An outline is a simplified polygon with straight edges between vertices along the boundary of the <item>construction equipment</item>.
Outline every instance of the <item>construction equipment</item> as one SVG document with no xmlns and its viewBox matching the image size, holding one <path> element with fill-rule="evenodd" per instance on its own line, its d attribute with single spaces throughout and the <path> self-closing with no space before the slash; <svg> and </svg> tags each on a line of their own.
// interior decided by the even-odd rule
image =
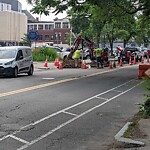
<svg viewBox="0 0 150 150">
<path fill-rule="evenodd" d="M 79 45 L 82 50 L 83 50 L 84 43 L 85 44 L 89 47 L 90 51 L 91 58 L 93 58 L 93 46 L 94 42 L 93 42 L 86 37 L 82 37 L 81 35 L 77 37 L 73 45 L 74 45 L 71 49 L 70 53 L 69 54 L 64 60 L 62 64 L 63 66 L 63 68 L 74 68 L 75 66 L 75 62 L 73 58 L 73 56 L 74 52 L 79 48 Z M 81 67 L 82 63 L 81 60 L 80 60 L 79 64 Z"/>
<path fill-rule="evenodd" d="M 91 61 L 91 66 L 95 66 L 96 65 L 94 59 L 95 59 L 93 50 L 94 48 L 94 42 L 89 39 L 86 37 L 84 37 L 80 35 L 80 36 L 77 37 L 74 43 L 72 49 L 71 47 L 71 52 L 69 54 L 63 61 L 63 68 L 74 68 L 75 66 L 75 62 L 73 58 L 73 55 L 75 51 L 79 48 L 83 50 L 83 46 L 85 45 L 89 47 L 89 53 Z M 103 51 L 102 58 L 104 62 L 106 60 L 108 62 L 108 52 L 105 48 Z M 82 66 L 82 62 L 80 59 L 79 65 Z M 110 63 L 106 63 L 108 64 Z M 82 59 L 83 61 L 83 58 Z"/>
</svg>

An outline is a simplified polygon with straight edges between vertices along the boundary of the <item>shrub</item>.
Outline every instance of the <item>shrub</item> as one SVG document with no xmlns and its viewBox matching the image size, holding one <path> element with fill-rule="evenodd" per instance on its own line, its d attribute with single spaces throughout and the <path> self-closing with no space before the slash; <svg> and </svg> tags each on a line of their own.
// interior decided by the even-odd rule
<svg viewBox="0 0 150 150">
<path fill-rule="evenodd" d="M 49 61 L 54 61 L 56 57 L 57 59 L 58 55 L 56 51 L 57 50 L 55 50 L 52 48 L 47 47 L 45 46 L 41 46 L 43 47 L 39 47 L 34 50 L 33 49 L 32 55 L 33 53 L 33 60 L 36 61 L 45 61 L 47 59 Z"/>
</svg>

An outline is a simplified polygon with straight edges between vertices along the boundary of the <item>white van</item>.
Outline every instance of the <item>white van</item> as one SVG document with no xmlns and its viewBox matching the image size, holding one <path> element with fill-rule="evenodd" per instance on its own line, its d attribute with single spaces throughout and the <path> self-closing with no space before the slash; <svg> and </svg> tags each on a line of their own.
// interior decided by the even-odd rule
<svg viewBox="0 0 150 150">
<path fill-rule="evenodd" d="M 10 76 L 17 77 L 18 74 L 23 73 L 27 73 L 29 75 L 33 75 L 34 66 L 33 65 L 32 52 L 30 47 L 24 46 L 8 46 L 6 47 L 0 47 L 0 75 L 5 76 L 5 75 Z"/>
</svg>

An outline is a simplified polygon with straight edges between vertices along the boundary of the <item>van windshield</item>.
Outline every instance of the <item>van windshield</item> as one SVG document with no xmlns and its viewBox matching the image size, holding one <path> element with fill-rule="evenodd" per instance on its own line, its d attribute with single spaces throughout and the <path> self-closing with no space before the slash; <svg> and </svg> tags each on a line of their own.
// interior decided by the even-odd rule
<svg viewBox="0 0 150 150">
<path fill-rule="evenodd" d="M 16 54 L 16 50 L 1 50 L 0 48 L 0 59 L 8 59 L 15 58 Z"/>
</svg>

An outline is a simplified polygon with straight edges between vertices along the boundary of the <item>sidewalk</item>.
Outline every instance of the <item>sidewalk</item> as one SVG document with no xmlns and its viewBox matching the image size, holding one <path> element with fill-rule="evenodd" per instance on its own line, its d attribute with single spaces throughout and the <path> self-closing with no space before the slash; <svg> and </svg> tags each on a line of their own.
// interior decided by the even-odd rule
<svg viewBox="0 0 150 150">
<path fill-rule="evenodd" d="M 139 124 L 139 125 L 135 132 L 137 132 L 133 134 L 131 138 L 127 138 L 127 140 L 124 140 L 124 143 L 123 141 L 119 142 L 121 141 L 116 141 L 113 145 L 112 147 L 114 148 L 110 148 L 107 150 L 150 150 L 150 119 L 142 119 L 138 122 Z M 144 146 L 130 144 L 133 142 L 130 143 L 129 141 L 131 140 L 131 141 L 133 140 L 140 143 L 143 142 L 144 144 Z"/>
<path fill-rule="evenodd" d="M 33 62 L 34 66 L 34 69 L 37 70 L 46 69 L 44 70 L 49 69 L 57 69 L 57 66 L 54 66 L 54 62 L 48 62 L 48 67 L 44 67 L 44 62 Z"/>
</svg>

